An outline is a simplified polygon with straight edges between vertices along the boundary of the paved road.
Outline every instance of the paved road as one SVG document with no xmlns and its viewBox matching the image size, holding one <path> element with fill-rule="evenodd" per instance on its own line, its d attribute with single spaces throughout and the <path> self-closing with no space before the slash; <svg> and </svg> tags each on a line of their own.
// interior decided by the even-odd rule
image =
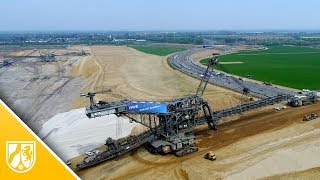
<svg viewBox="0 0 320 180">
<path fill-rule="evenodd" d="M 237 91 L 242 91 L 243 87 L 236 82 L 238 81 L 246 87 L 250 89 L 250 94 L 252 94 L 262 98 L 273 97 L 281 94 L 290 95 L 296 95 L 296 92 L 281 88 L 273 86 L 263 85 L 265 84 L 249 81 L 242 80 L 237 79 L 231 75 L 226 73 L 222 73 L 215 71 L 209 74 L 209 82 L 221 86 Z M 170 61 L 172 65 L 179 69 L 183 72 L 197 77 L 202 78 L 206 68 L 200 66 L 193 61 L 190 57 L 194 53 L 206 50 L 208 49 L 203 49 L 197 48 L 199 49 L 190 49 L 186 51 L 176 53 L 170 56 Z"/>
</svg>

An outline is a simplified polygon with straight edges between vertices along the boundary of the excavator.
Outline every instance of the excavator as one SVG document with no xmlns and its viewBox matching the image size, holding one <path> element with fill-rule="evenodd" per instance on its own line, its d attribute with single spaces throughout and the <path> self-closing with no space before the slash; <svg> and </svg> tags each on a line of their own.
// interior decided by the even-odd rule
<svg viewBox="0 0 320 180">
<path fill-rule="evenodd" d="M 105 101 L 94 102 L 94 96 L 98 93 L 85 93 L 80 95 L 90 99 L 90 106 L 86 108 L 86 115 L 90 118 L 100 117 L 112 114 L 119 116 L 126 117 L 131 120 L 144 126 L 149 129 L 136 136 L 131 136 L 116 140 L 109 137 L 105 142 L 106 150 L 94 154 L 86 157 L 76 166 L 78 171 L 112 159 L 123 155 L 134 149 L 144 145 L 149 152 L 153 154 L 167 154 L 171 153 L 179 157 L 198 151 L 195 140 L 194 130 L 196 126 L 207 124 L 211 129 L 216 130 L 218 121 L 222 118 L 252 110 L 261 107 L 284 101 L 288 99 L 289 95 L 280 95 L 238 105 L 234 107 L 214 112 L 208 102 L 202 97 L 209 81 L 209 75 L 213 71 L 215 66 L 219 65 L 219 54 L 213 54 L 202 77 L 201 81 L 194 95 L 179 98 L 161 102 L 149 101 L 142 101 L 124 100 L 111 102 Z M 244 87 L 243 94 L 247 94 L 251 91 Z"/>
</svg>

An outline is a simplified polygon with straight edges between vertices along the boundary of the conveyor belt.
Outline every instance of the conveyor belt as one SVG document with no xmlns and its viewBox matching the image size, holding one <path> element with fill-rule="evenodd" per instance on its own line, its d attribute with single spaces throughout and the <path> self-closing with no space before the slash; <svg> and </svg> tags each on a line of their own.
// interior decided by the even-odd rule
<svg viewBox="0 0 320 180">
<path fill-rule="evenodd" d="M 164 130 L 164 126 L 159 126 L 148 131 L 142 133 L 136 136 L 132 136 L 127 138 L 116 141 L 110 141 L 108 146 L 109 150 L 88 157 L 82 162 L 77 165 L 77 169 L 83 169 L 97 164 L 123 155 L 132 150 L 144 144 L 149 141 L 157 139 L 160 133 Z M 222 117 L 226 117 L 234 115 L 240 113 L 248 111 L 272 104 L 282 102 L 293 97 L 289 95 L 279 95 L 274 97 L 273 97 L 251 102 L 234 107 L 227 109 L 215 112 L 212 115 L 212 122 L 216 122 L 222 118 Z M 196 125 L 201 125 L 207 123 L 208 119 L 204 117 L 196 119 Z"/>
<path fill-rule="evenodd" d="M 147 142 L 152 140 L 156 138 L 157 134 L 157 132 L 164 128 L 158 127 L 157 130 L 153 129 L 142 133 L 136 136 L 131 136 L 127 138 L 116 141 L 114 141 L 113 146 L 109 146 L 107 151 L 95 154 L 95 155 L 87 157 L 83 162 L 79 163 L 76 167 L 79 169 L 84 169 L 97 164 L 120 156 L 146 143 Z"/>
</svg>

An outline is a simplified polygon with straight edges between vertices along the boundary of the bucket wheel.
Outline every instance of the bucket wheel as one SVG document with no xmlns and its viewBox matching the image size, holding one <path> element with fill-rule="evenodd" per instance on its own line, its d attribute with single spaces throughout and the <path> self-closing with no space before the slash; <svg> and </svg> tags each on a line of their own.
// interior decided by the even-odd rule
<svg viewBox="0 0 320 180">
<path fill-rule="evenodd" d="M 209 105 L 208 104 L 204 104 L 206 105 L 203 105 L 203 110 L 205 117 L 206 117 L 209 128 L 213 130 L 217 130 L 217 128 L 216 124 L 213 120 L 212 113 L 212 111 Z"/>
</svg>

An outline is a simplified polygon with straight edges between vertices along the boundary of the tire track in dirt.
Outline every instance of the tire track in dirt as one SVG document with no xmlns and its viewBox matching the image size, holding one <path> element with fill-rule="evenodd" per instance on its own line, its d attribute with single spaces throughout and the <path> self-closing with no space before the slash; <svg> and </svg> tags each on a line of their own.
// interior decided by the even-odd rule
<svg viewBox="0 0 320 180">
<path fill-rule="evenodd" d="M 57 94 L 61 92 L 62 90 L 73 78 L 68 78 L 65 82 L 56 88 L 52 91 L 40 102 L 40 104 L 45 105 L 50 98 Z M 41 107 L 39 111 L 41 112 L 43 108 L 42 109 Z M 37 117 L 38 116 L 34 117 L 37 118 Z"/>
<path fill-rule="evenodd" d="M 93 75 L 92 76 L 88 82 L 89 82 L 83 89 L 84 91 L 93 92 L 103 90 L 104 86 L 103 84 L 105 80 L 106 72 L 108 72 L 109 65 L 107 64 L 103 64 L 99 57 L 95 56 L 93 51 L 93 56 L 95 65 L 98 67 L 98 71 Z M 118 93 L 114 92 L 111 93 L 114 97 L 119 98 L 124 98 L 124 96 Z M 129 94 L 128 97 L 130 97 Z"/>
<path fill-rule="evenodd" d="M 93 79 L 92 83 L 89 88 L 89 89 L 92 93 L 98 85 L 100 82 L 101 84 L 100 80 L 104 74 L 102 65 L 100 64 L 101 62 L 97 56 L 96 55 L 92 56 L 94 57 L 94 61 L 98 68 L 98 71 L 94 77 L 94 81 Z"/>
<path fill-rule="evenodd" d="M 70 77 L 65 77 L 64 74 L 64 70 L 63 65 L 62 65 L 59 63 L 55 64 L 55 65 L 57 69 L 57 78 L 54 82 L 49 84 L 41 90 L 41 91 L 40 95 L 37 96 L 27 109 L 29 109 L 29 113 L 24 118 L 28 123 L 32 124 L 39 116 L 44 110 L 44 109 L 46 105 L 52 103 L 48 101 L 55 95 L 61 92 L 64 87 L 74 78 Z M 46 91 L 51 88 L 49 87 L 54 87 L 54 85 L 62 81 L 63 81 L 64 77 L 66 80 L 61 85 L 57 87 L 52 90 L 47 94 L 45 94 L 45 90 Z M 52 100 L 50 101 L 55 101 L 53 100 Z"/>
<path fill-rule="evenodd" d="M 180 168 L 176 168 L 174 171 L 175 178 L 180 179 L 189 180 L 189 175 L 188 174 L 184 169 Z"/>
<path fill-rule="evenodd" d="M 57 80 L 56 80 L 52 83 L 49 84 L 43 88 L 42 89 L 40 93 L 37 97 L 33 98 L 34 99 L 32 103 L 25 109 L 27 109 L 29 110 L 22 119 L 24 119 L 29 122 L 31 118 L 32 120 L 33 118 L 33 117 L 36 112 L 45 102 L 46 101 L 40 99 L 42 98 L 46 98 L 46 96 L 44 92 L 54 85 L 56 83 L 60 81 L 62 77 L 60 69 L 60 66 L 57 64 L 56 66 L 58 75 L 57 76 Z M 39 73 L 39 69 L 37 72 Z M 38 73 L 37 76 L 39 75 Z"/>
<path fill-rule="evenodd" d="M 240 164 L 244 162 L 247 162 L 245 166 L 245 167 L 239 168 L 233 168 L 236 170 L 231 171 L 230 175 L 234 174 L 239 173 L 246 167 L 247 167 L 251 166 L 260 161 L 257 158 L 257 154 L 261 157 L 265 157 L 269 154 L 276 151 L 281 149 L 293 147 L 313 141 L 318 139 L 320 134 L 319 130 L 315 130 L 313 131 L 304 133 L 294 136 L 288 138 L 282 139 L 267 143 L 257 148 L 248 150 L 247 152 L 242 154 L 238 154 L 235 156 L 230 157 L 226 156 L 224 156 L 220 157 L 227 160 L 223 160 L 218 164 L 224 167 L 235 167 Z"/>
</svg>

